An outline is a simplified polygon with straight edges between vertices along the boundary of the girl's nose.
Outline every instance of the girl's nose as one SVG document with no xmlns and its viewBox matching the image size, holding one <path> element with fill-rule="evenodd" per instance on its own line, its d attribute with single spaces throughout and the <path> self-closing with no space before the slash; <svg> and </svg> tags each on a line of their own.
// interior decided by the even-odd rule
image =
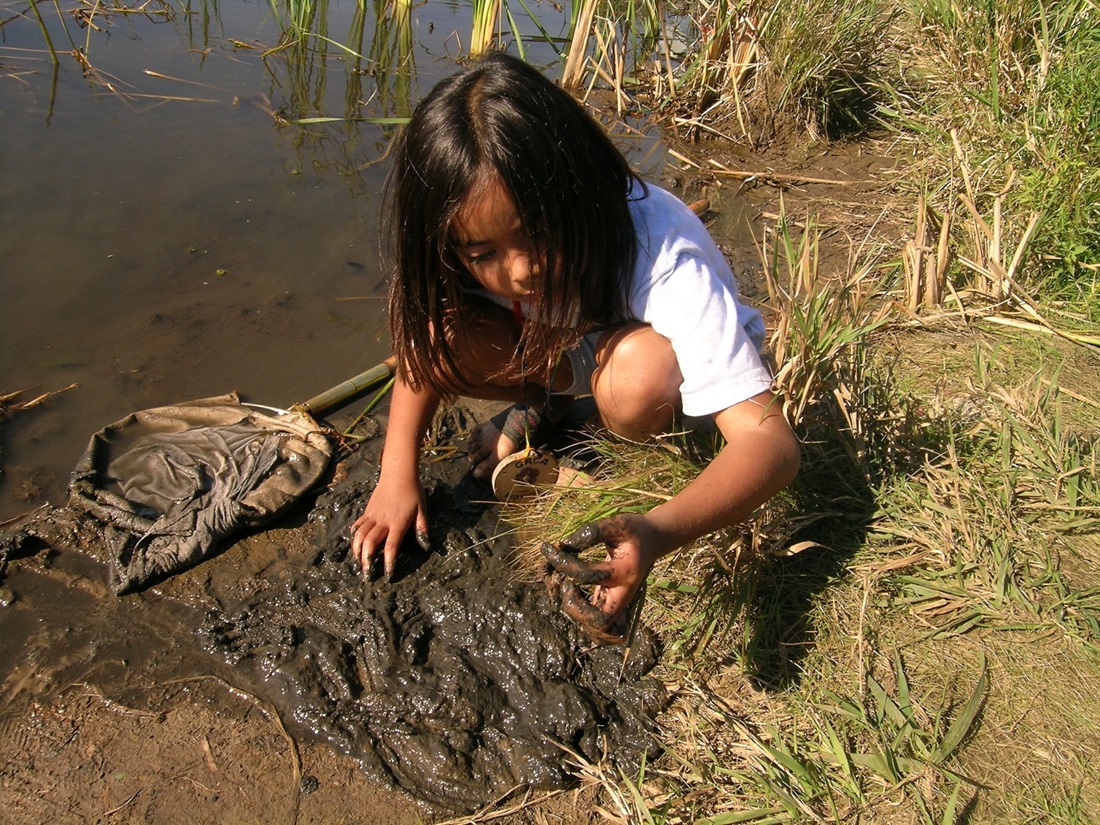
<svg viewBox="0 0 1100 825">
<path fill-rule="evenodd" d="M 514 281 L 527 279 L 531 274 L 533 268 L 529 254 L 524 251 L 515 251 L 511 256 L 509 268 L 510 272 L 510 277 Z"/>
</svg>

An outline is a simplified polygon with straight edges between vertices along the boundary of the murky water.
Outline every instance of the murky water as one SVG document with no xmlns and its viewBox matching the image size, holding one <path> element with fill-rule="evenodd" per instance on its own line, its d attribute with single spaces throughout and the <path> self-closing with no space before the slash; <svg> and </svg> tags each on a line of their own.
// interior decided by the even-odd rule
<svg viewBox="0 0 1100 825">
<path fill-rule="evenodd" d="M 3 426 L 0 520 L 47 500 L 60 500 L 68 474 L 92 432 L 131 411 L 238 389 L 248 401 L 284 407 L 309 397 L 379 362 L 387 353 L 380 299 L 384 289 L 378 242 L 379 194 L 389 165 L 385 154 L 395 126 L 358 121 L 297 125 L 285 120 L 353 115 L 375 118 L 401 117 L 440 78 L 454 71 L 469 29 L 470 9 L 462 4 L 431 2 L 414 7 L 406 42 L 395 31 L 393 20 L 345 0 L 320 4 L 309 28 L 365 55 L 360 60 L 315 35 L 266 57 L 263 52 L 279 44 L 281 28 L 269 4 L 261 2 L 144 4 L 145 13 L 125 13 L 78 0 L 63 0 L 43 15 L 61 63 L 55 73 L 40 29 L 24 0 L 0 0 L 0 49 L 0 393 L 30 388 L 26 396 L 80 384 L 39 409 L 19 414 Z M 653 175 L 664 160 L 653 138 L 624 137 L 624 147 Z M 548 45 L 528 39 L 528 59 L 554 73 L 556 57 Z M 550 32 L 565 26 L 564 13 L 548 3 L 534 5 Z M 93 30 L 77 25 L 95 9 Z M 83 50 L 87 67 L 68 52 Z"/>
</svg>

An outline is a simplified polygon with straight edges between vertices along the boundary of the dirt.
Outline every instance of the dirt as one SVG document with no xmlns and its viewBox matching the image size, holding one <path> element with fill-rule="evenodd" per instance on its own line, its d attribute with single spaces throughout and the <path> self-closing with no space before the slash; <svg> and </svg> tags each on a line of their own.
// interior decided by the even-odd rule
<svg viewBox="0 0 1100 825">
<path fill-rule="evenodd" d="M 432 523 L 431 548 L 405 547 L 394 580 L 364 580 L 349 561 L 348 527 L 375 483 L 381 438 L 374 438 L 337 466 L 328 484 L 279 526 L 244 537 L 207 562 L 134 596 L 114 597 L 105 565 L 109 550 L 98 523 L 79 510 L 46 507 L 14 533 L 17 559 L 9 561 L 5 580 L 3 660 L 15 664 L 4 680 L 0 772 L 5 821 L 329 821 L 343 819 L 400 822 L 473 811 L 521 791 L 546 792 L 576 787 L 571 760 L 599 761 L 605 753 L 626 772 L 657 753 L 652 721 L 665 703 L 664 687 L 646 675 L 660 656 L 655 637 L 644 630 L 626 658 L 621 647 L 595 647 L 554 608 L 541 582 L 519 581 L 509 560 L 511 547 L 485 483 L 472 479 L 462 455 L 424 464 Z M 469 426 L 451 410 L 439 439 Z"/>
<path fill-rule="evenodd" d="M 347 527 L 374 483 L 378 438 L 341 465 L 323 488 L 277 522 L 228 543 L 213 559 L 142 592 L 119 598 L 112 593 L 92 527 L 55 519 L 53 541 L 30 546 L 2 567 L 0 605 L 0 806 L 3 822 L 421 822 L 494 804 L 518 810 L 502 821 L 594 822 L 592 791 L 573 776 L 573 752 L 594 761 L 609 753 L 626 770 L 658 752 L 649 728 L 663 701 L 663 687 L 646 675 L 661 651 L 652 637 L 625 667 L 621 648 L 595 649 L 549 603 L 540 585 L 515 581 L 488 489 L 468 478 L 463 460 L 429 463 L 433 532 L 430 553 L 407 545 L 394 583 L 362 581 L 347 562 Z M 781 194 L 789 215 L 803 215 L 811 204 L 826 214 L 824 229 L 858 240 L 879 216 L 889 153 L 872 144 L 747 156 L 711 143 L 691 151 L 725 168 L 850 181 L 846 184 L 807 183 L 760 176 L 746 180 L 691 169 L 666 183 L 685 197 L 706 196 L 713 206 L 705 218 L 743 279 L 745 295 L 759 300 L 759 257 L 744 232 L 725 221 L 736 199 L 748 199 L 755 226 L 775 220 Z M 523 802 L 549 792 L 535 809 Z"/>
</svg>

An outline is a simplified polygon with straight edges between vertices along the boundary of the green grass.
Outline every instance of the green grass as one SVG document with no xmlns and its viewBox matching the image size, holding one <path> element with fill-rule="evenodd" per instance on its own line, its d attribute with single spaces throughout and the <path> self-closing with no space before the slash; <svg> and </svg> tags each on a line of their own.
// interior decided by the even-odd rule
<svg viewBox="0 0 1100 825">
<path fill-rule="evenodd" d="M 957 3 L 923 0 L 910 4 L 907 38 L 915 58 L 906 66 L 907 90 L 898 96 L 896 114 L 903 136 L 919 144 L 925 172 L 940 195 L 937 206 L 948 212 L 964 194 L 984 216 L 998 197 L 1005 224 L 1019 235 L 1033 214 L 1039 216 L 1021 281 L 1044 294 L 1044 300 L 1069 300 L 1083 316 L 1080 328 L 1094 327 L 1098 315 L 1096 281 L 1100 260 L 1100 146 L 1095 139 L 1100 88 L 1094 80 L 1100 67 L 1100 9 L 1085 0 Z M 969 178 L 962 189 L 959 172 Z"/>
</svg>

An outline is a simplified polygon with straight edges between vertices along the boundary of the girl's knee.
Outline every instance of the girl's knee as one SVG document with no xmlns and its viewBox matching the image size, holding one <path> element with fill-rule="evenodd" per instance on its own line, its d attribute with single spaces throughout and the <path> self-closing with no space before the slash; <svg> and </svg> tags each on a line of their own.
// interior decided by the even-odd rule
<svg viewBox="0 0 1100 825">
<path fill-rule="evenodd" d="M 670 342 L 647 325 L 631 323 L 608 332 L 600 339 L 596 352 L 598 366 L 593 375 L 593 391 L 603 424 L 615 434 L 638 440 L 667 431 L 671 427 L 680 404 L 679 388 L 682 382 L 682 375 Z"/>
</svg>

